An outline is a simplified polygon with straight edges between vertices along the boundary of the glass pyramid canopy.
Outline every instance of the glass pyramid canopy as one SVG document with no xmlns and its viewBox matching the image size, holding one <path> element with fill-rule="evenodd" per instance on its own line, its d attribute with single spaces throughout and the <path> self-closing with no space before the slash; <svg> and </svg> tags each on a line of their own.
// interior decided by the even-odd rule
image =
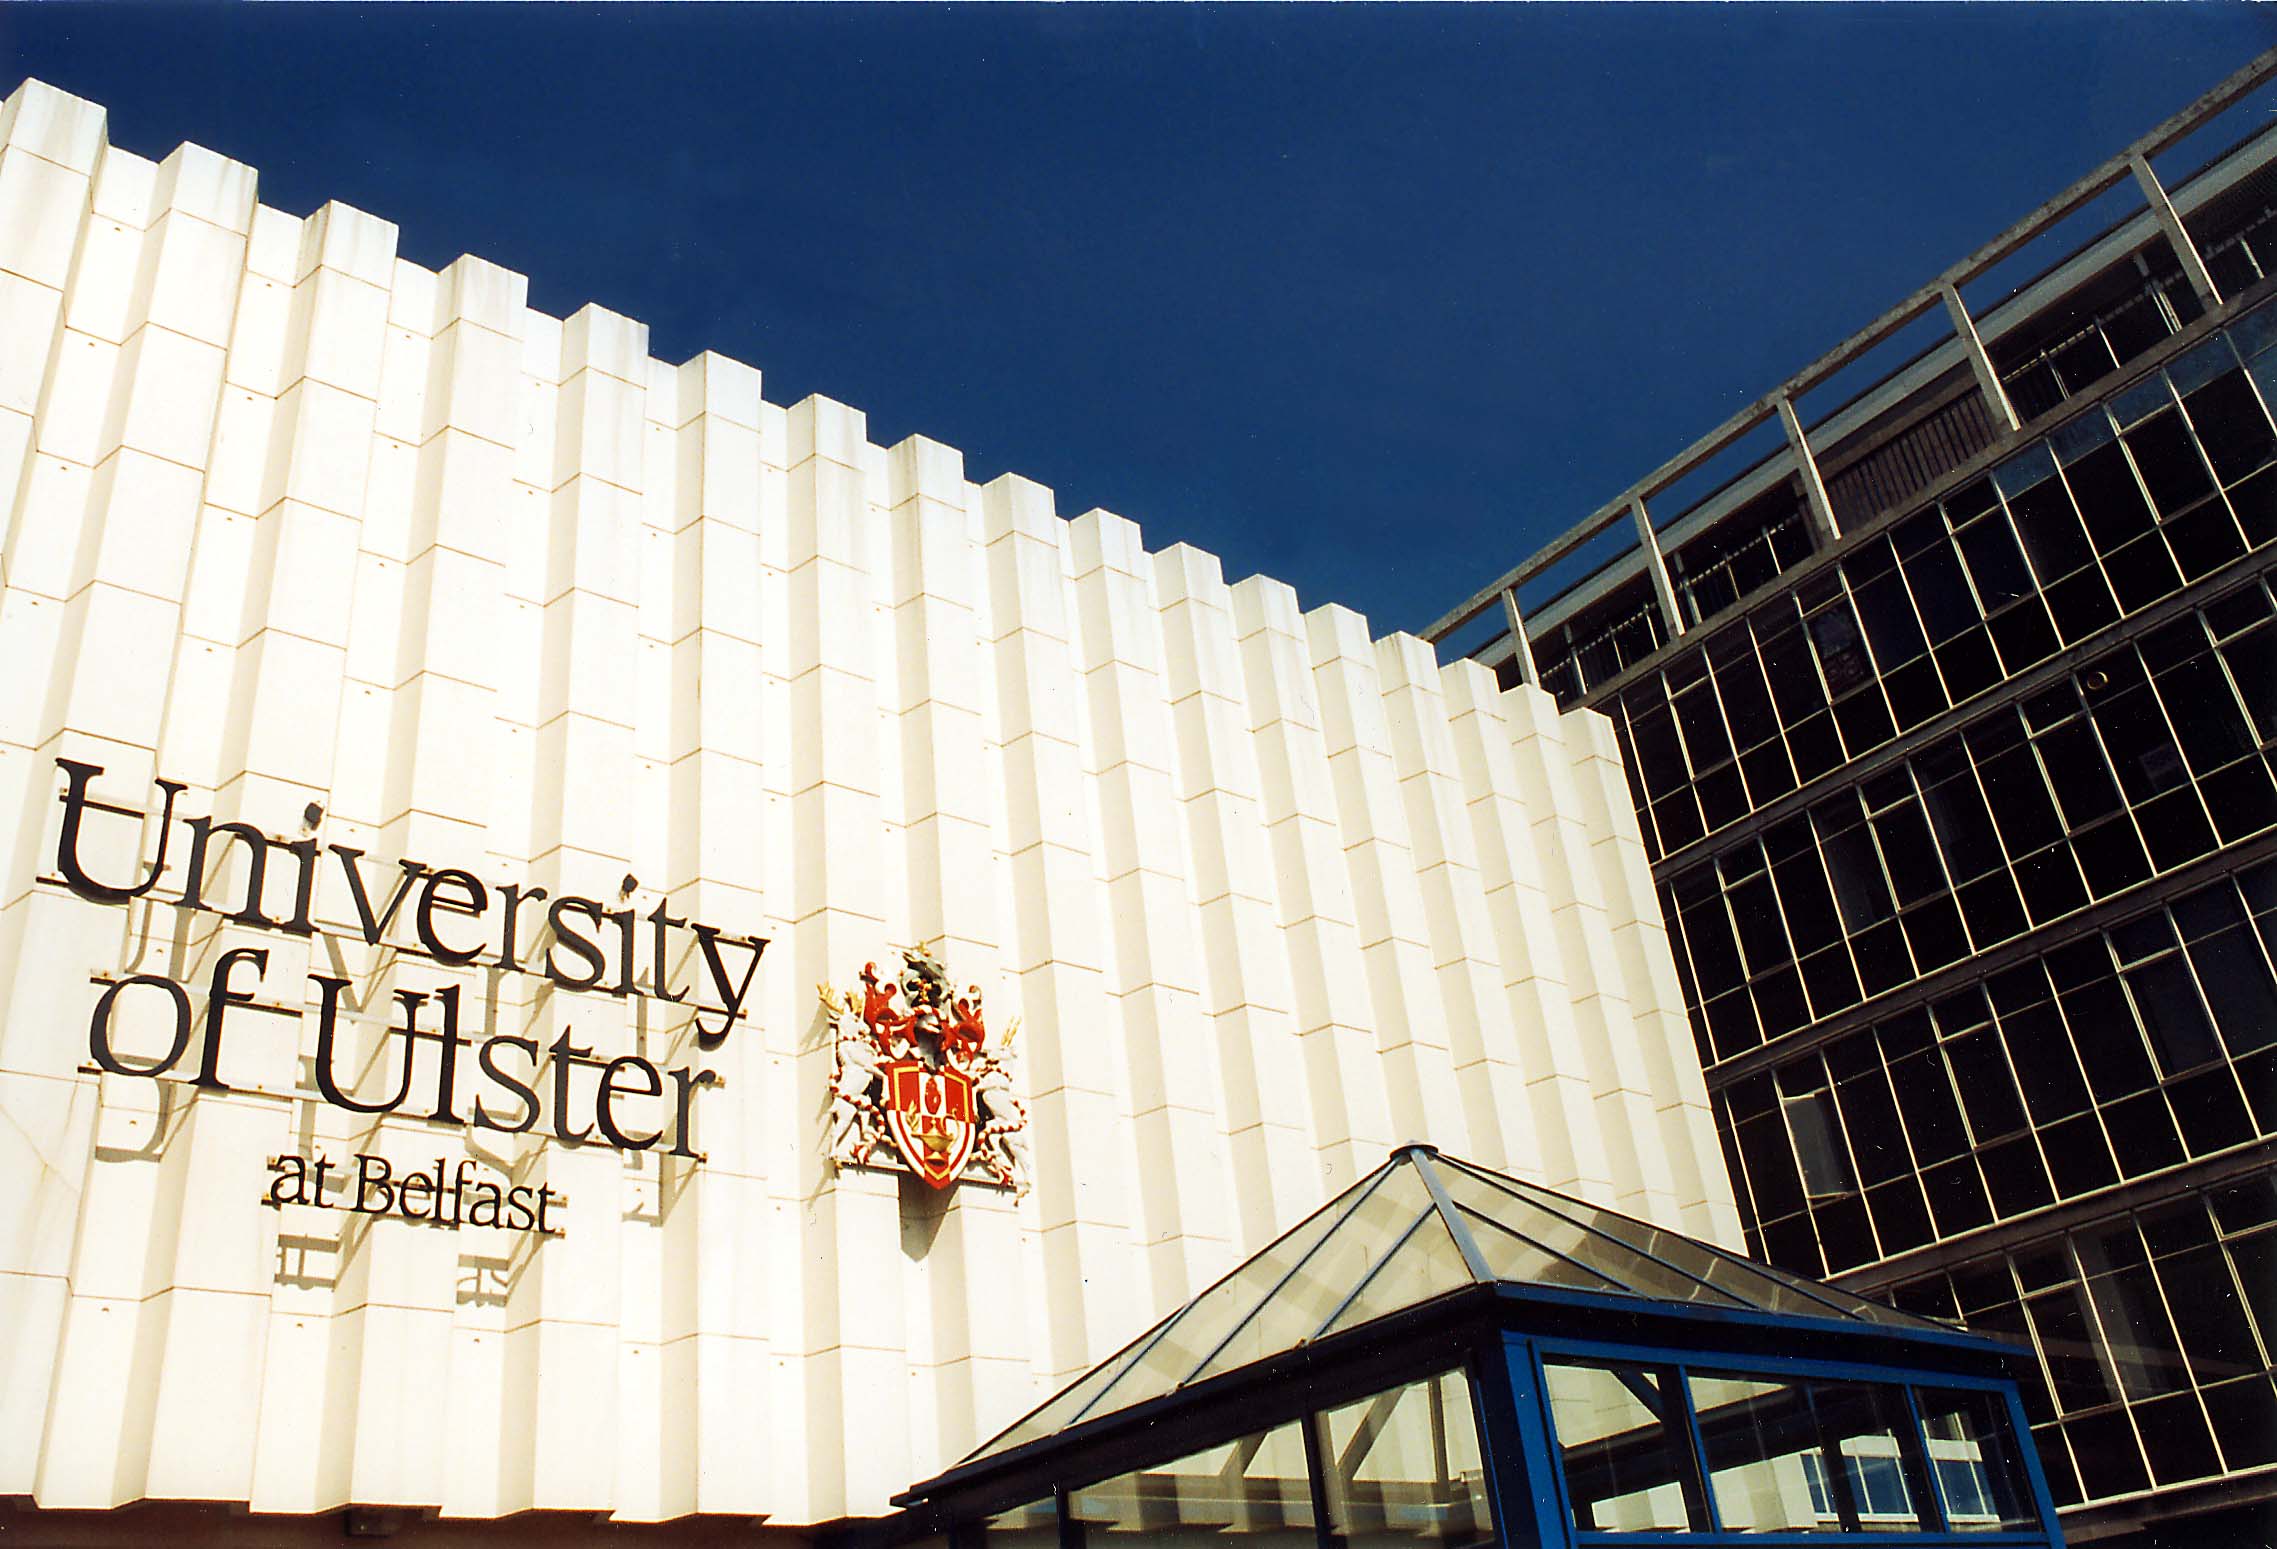
<svg viewBox="0 0 2277 1549">
<path fill-rule="evenodd" d="M 1757 1263 L 1678 1233 L 1411 1144 L 1211 1287 L 972 1454 L 969 1464 L 1470 1286 L 1540 1287 L 1726 1310 L 1737 1309 L 1914 1330 L 1941 1329 L 1939 1325 Z"/>
</svg>

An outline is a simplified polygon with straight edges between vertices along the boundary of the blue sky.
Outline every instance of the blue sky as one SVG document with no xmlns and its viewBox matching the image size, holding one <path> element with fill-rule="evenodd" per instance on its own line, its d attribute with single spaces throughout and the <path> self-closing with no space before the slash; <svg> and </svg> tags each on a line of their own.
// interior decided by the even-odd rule
<svg viewBox="0 0 2277 1549">
<path fill-rule="evenodd" d="M 1391 628 L 1419 627 L 2277 40 L 2267 6 L 1900 6 L 1151 7 L 110 7 L 0 6 L 0 86 L 29 73 L 109 106 L 113 142 L 151 157 L 191 139 L 258 167 L 263 202 L 298 213 L 335 198 L 399 223 L 402 256 L 433 266 L 470 251 L 530 275 L 532 305 L 562 316 L 590 300 L 646 321 L 661 359 L 712 349 L 761 367 L 772 402 L 822 392 L 868 411 L 874 440 L 921 432 L 961 448 L 976 479 L 1012 469 L 1056 488 L 1064 515 L 1100 504 L 1141 522 L 1152 547 L 1186 539 L 1222 554 L 1230 580 L 1261 569 Z"/>
</svg>

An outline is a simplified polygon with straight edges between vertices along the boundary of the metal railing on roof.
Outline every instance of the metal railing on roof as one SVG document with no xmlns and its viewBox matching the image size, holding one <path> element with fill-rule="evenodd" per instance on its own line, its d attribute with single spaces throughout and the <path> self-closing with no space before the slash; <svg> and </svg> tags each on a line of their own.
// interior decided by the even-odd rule
<svg viewBox="0 0 2277 1549">
<path fill-rule="evenodd" d="M 1810 435 L 1797 416 L 1794 401 L 1929 312 L 1942 309 L 1953 330 L 1949 337 L 1852 399 L 1813 428 L 1823 446 L 1864 426 L 1962 363 L 1971 371 L 1995 436 L 2020 428 L 2018 412 L 1988 352 L 1980 321 L 1995 340 L 2087 270 L 2154 234 L 2163 235 L 2191 290 L 2208 310 L 2223 300 L 2205 261 L 2149 161 L 2277 75 L 2277 48 L 2261 55 L 1774 389 L 1638 481 L 1421 631 L 1435 644 L 1499 607 L 1508 632 L 1501 637 L 1522 681 L 1539 684 L 1528 626 L 1556 622 L 1640 574 L 1649 581 L 1666 639 L 1674 640 L 1686 627 L 1667 568 L 1666 553 L 1782 478 L 1797 482 L 1816 547 L 1824 548 L 1842 536 Z M 2132 179 L 2146 208 L 1977 318 L 1958 291 L 2106 192 Z M 1764 460 L 1663 529 L 1657 526 L 1647 504 L 1773 418 L 1783 426 L 1788 453 Z M 1634 525 L 1637 545 L 1559 591 L 1536 622 L 1520 613 L 1518 590 L 1625 520 Z M 2183 185 L 2184 203 L 2193 209 L 2277 155 L 2277 125 L 2233 148 Z M 2218 189 L 2208 176 L 2217 166 L 2235 171 Z"/>
</svg>

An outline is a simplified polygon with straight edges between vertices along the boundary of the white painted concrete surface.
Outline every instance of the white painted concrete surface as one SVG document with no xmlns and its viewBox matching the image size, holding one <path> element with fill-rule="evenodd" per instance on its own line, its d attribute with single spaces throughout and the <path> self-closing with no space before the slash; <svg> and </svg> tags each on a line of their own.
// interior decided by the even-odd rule
<svg viewBox="0 0 2277 1549">
<path fill-rule="evenodd" d="M 157 164 L 108 145 L 101 107 L 26 82 L 0 125 L 0 1330 L 0 1492 L 76 1509 L 167 1497 L 243 1502 L 264 1513 L 408 1503 L 476 1517 L 547 1506 L 646 1521 L 704 1511 L 802 1524 L 879 1511 L 1412 1138 L 1731 1244 L 1737 1223 L 1609 728 L 1326 607 L 1180 546 L 1149 553 L 1133 523 L 1099 510 L 1063 521 L 1048 490 L 1012 475 L 970 483 L 959 451 L 919 438 L 881 449 L 841 403 L 767 404 L 757 370 L 717 356 L 658 363 L 640 323 L 590 307 L 564 322 L 528 310 L 524 278 L 468 256 L 436 274 L 397 259 L 394 225 L 336 204 L 301 219 L 258 205 L 254 171 L 187 144 Z M 405 858 L 769 938 L 742 1020 L 717 1050 L 698 1048 L 684 1007 L 404 952 L 408 914 L 373 948 L 335 871 L 319 876 L 314 939 L 177 907 L 185 830 L 149 896 L 102 905 L 55 883 L 63 758 L 102 766 L 98 798 L 156 813 L 156 777 L 184 783 L 180 812 L 364 851 L 376 886 Z M 818 1156 L 830 1048 L 814 990 L 921 941 L 1021 1027 L 1039 1183 L 1028 1197 L 832 1171 Z M 389 997 L 463 985 L 469 1036 L 559 1037 L 721 1076 L 694 1103 L 697 1161 L 390 1115 L 363 1119 L 316 1097 L 313 973 L 347 976 L 366 1093 L 392 1086 Z M 411 1168 L 471 1158 L 566 1197 L 559 1238 L 263 1203 L 273 1156 L 365 1153 Z M 169 1079 L 89 1073 L 91 1012 L 106 983 L 145 972 L 188 987 L 198 1035 Z M 228 1008 L 218 1090 L 193 1085 L 216 960 L 238 946 L 268 949 L 250 1007 Z M 80 857 L 104 879 L 132 879 L 158 828 L 91 815 Z"/>
</svg>

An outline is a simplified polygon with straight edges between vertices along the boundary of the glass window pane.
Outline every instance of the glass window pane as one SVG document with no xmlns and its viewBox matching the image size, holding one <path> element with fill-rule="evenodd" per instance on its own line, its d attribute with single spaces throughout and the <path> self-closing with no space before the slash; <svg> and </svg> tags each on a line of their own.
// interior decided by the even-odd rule
<svg viewBox="0 0 2277 1549">
<path fill-rule="evenodd" d="M 1949 543 L 1939 542 L 1904 561 L 1906 577 L 1926 623 L 1931 641 L 1941 642 L 1980 621 L 1978 609 L 1958 559 Z"/>
<path fill-rule="evenodd" d="M 1457 1369 L 1319 1415 L 1320 1454 L 1332 1527 L 1349 1549 L 1386 1549 L 1409 1545 L 1467 1546 L 1494 1542 L 1494 1530 L 1478 1430 L 1467 1376 Z"/>
<path fill-rule="evenodd" d="M 1886 670 L 1913 659 L 1926 648 L 1922 626 L 1903 582 L 1894 571 L 1867 582 L 1854 582 L 1857 607 L 1875 655 Z"/>
<path fill-rule="evenodd" d="M 1713 1498 L 1727 1532 L 1900 1532 L 1920 1529 L 1914 1461 L 1908 1458 L 1913 1432 L 1901 1391 L 1880 1385 L 1856 1383 L 1783 1383 L 1745 1377 L 1692 1374 L 1690 1382 Z"/>
<path fill-rule="evenodd" d="M 1958 541 L 1972 578 L 1987 607 L 1995 610 L 2028 596 L 2035 587 L 2007 518 L 1997 513 L 1966 528 L 1958 534 Z"/>
<path fill-rule="evenodd" d="M 2221 767 L 2254 749 L 2255 736 L 2223 672 L 2211 656 L 2200 656 L 2165 670 L 2156 679 L 2157 689 L 2192 767 L 2202 773 Z"/>
<path fill-rule="evenodd" d="M 1713 689 L 1703 681 L 1677 695 L 1674 704 L 1692 770 L 1703 772 L 1729 760 L 1733 752 Z"/>
<path fill-rule="evenodd" d="M 2077 1240 L 2083 1266 L 2089 1270 L 2088 1290 L 2125 1397 L 2136 1402 L 2190 1385 L 2173 1326 L 2147 1262 L 2113 1268 L 2123 1255 L 2142 1253 L 2132 1226 L 2121 1226 Z"/>
<path fill-rule="evenodd" d="M 1580 1229 L 1550 1217 L 1530 1224 L 1540 1237 L 1525 1234 L 1457 1203 L 1457 1211 L 1484 1258 L 1490 1275 L 1495 1279 L 1630 1295 L 1631 1288 L 1575 1261 L 1570 1255 L 1591 1249 Z"/>
<path fill-rule="evenodd" d="M 1838 696 L 1871 680 L 1873 671 L 1856 618 L 1846 601 L 1840 601 L 1809 618 L 1807 627 L 1818 654 L 1825 681 L 1831 694 Z"/>
<path fill-rule="evenodd" d="M 1821 1090 L 1781 1099 L 1782 1110 L 1793 1142 L 1807 1195 L 1813 1198 L 1845 1195 L 1856 1191 L 1826 1090 Z"/>
<path fill-rule="evenodd" d="M 1687 772 L 1674 723 L 1667 709 L 1656 706 L 1647 710 L 1633 704 L 1629 708 L 1629 723 L 1638 757 L 1640 770 L 1648 790 L 1655 797 L 1666 795 L 1685 783 Z M 1658 699 L 1658 686 L 1652 685 L 1653 697 Z"/>
<path fill-rule="evenodd" d="M 1538 1201 L 1543 1213 L 1583 1229 L 1593 1241 L 1566 1251 L 1646 1295 L 1716 1304 L 1731 1303 L 1763 1310 L 1838 1317 L 1845 1313 L 1871 1320 L 1903 1321 L 1899 1315 L 1832 1287 L 1803 1285 L 1667 1229 L 1520 1184 L 1526 1199 Z M 1759 1184 L 1757 1203 L 1764 1203 Z"/>
<path fill-rule="evenodd" d="M 1317 1549 L 1308 1470 L 1301 1427 L 1292 1423 L 1197 1452 L 1177 1461 L 1139 1470 L 1069 1493 L 1069 1514 L 1098 1542 L 1197 1549 L 1235 1535 L 1256 1539 L 1255 1549 Z"/>
<path fill-rule="evenodd" d="M 1715 679 L 1732 729 L 1741 747 L 1751 749 L 1776 734 L 1777 722 L 1761 667 L 1749 643 L 1744 645 L 1745 653 L 1729 661 L 1719 661 L 1715 667 Z"/>
<path fill-rule="evenodd" d="M 2221 1050 L 2192 977 L 2180 953 L 2170 953 L 2152 962 L 2129 969 L 2123 974 L 2163 1072 L 2171 1076 L 2194 1068 L 2219 1055 Z"/>
<path fill-rule="evenodd" d="M 2054 729 L 2036 739 L 2042 763 L 2069 824 L 2075 830 L 2119 808 L 2122 800 L 2105 758 L 2084 721 L 2074 720 Z"/>
<path fill-rule="evenodd" d="M 2233 1054 L 2245 1054 L 2277 1038 L 2277 984 L 2252 932 L 2242 925 L 2194 940 L 2187 950 L 2212 1007 L 2216 1027 Z"/>
<path fill-rule="evenodd" d="M 983 1524 L 986 1532 L 988 1549 L 1058 1549 L 1058 1525 L 1055 1502 L 1049 1498 L 1019 1506 L 987 1518 Z"/>
<path fill-rule="evenodd" d="M 1894 906 L 1879 855 L 1865 826 L 1857 826 L 1823 837 L 1823 850 L 1844 924 L 1853 934 L 1893 914 Z"/>
<path fill-rule="evenodd" d="M 1142 1365 L 1110 1398 L 1110 1407 L 1122 1407 L 1189 1381 L 1256 1361 L 1319 1335 L 1325 1323 L 1402 1239 L 1409 1227 L 1433 1208 L 1427 1191 L 1411 1167 L 1395 1170 L 1346 1216 L 1328 1210 L 1329 1223 L 1299 1253 L 1275 1248 L 1271 1267 L 1260 1258 L 1239 1272 L 1242 1303 L 1204 1317 L 1205 1305 L 1198 1301 L 1188 1316 L 1194 1327 L 1174 1326 Z"/>
<path fill-rule="evenodd" d="M 2213 489 L 2211 477 L 2179 415 L 2167 409 L 2127 433 L 2124 439 L 2160 511 L 2172 514 Z"/>
<path fill-rule="evenodd" d="M 1356 1326 L 1474 1283 L 1466 1263 L 1449 1230 L 1435 1211 L 1424 1216 L 1372 1272 L 1357 1293 L 1321 1332 L 1325 1334 Z"/>
<path fill-rule="evenodd" d="M 1591 1289 L 1608 1288 L 1650 1297 L 1727 1304 L 1735 1301 L 1593 1227 L 1578 1216 L 1541 1206 L 1495 1181 L 1458 1166 L 1445 1166 L 1438 1171 L 1442 1183 L 1471 1226 L 1474 1238 L 1495 1276 Z M 1571 1270 L 1557 1268 L 1562 1261 L 1552 1255 L 1563 1255 L 1611 1285 L 1594 1287 Z"/>
<path fill-rule="evenodd" d="M 1996 1531 L 2028 1529 L 2036 1524 L 2022 1460 L 2001 1400 L 1994 1394 L 1978 1391 L 1917 1389 L 1915 1394 L 1929 1456 L 1943 1497 L 1949 1526 L 1956 1531 Z"/>
<path fill-rule="evenodd" d="M 1551 1362 L 1545 1366 L 1549 1402 L 1576 1528 L 1586 1530 L 1684 1529 L 1705 1524 L 1693 1520 L 1693 1508 L 1687 1499 L 1693 1468 L 1689 1444 L 1680 1436 L 1681 1414 L 1671 1373 L 1652 1368 L 1587 1366 Z"/>
</svg>

